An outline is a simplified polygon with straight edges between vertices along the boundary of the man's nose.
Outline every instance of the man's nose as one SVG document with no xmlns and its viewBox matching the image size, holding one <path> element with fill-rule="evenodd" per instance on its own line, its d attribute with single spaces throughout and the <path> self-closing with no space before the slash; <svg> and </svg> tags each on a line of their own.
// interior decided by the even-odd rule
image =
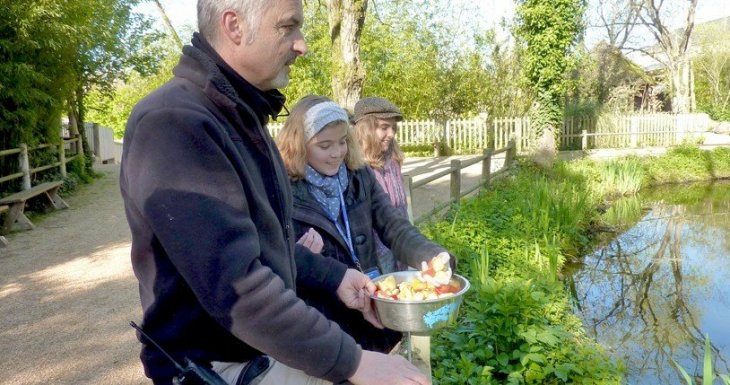
<svg viewBox="0 0 730 385">
<path fill-rule="evenodd" d="M 303 56 L 307 53 L 308 49 L 304 36 L 300 31 L 298 37 L 294 42 L 292 49 L 298 56 Z"/>
</svg>

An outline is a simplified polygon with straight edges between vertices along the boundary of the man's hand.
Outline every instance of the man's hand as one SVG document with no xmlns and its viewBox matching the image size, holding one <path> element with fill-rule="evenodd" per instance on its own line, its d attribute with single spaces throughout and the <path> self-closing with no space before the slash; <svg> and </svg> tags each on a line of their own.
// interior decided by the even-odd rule
<svg viewBox="0 0 730 385">
<path fill-rule="evenodd" d="M 321 236 L 317 231 L 310 227 L 309 229 L 296 243 L 301 245 L 307 248 L 313 253 L 317 254 L 321 253 L 323 246 L 323 240 Z"/>
<path fill-rule="evenodd" d="M 385 328 L 375 314 L 374 304 L 369 297 L 375 293 L 376 287 L 367 276 L 355 269 L 348 269 L 345 274 L 341 283 L 336 292 L 338 297 L 347 307 L 361 311 L 365 319 L 374 326 L 380 329 Z"/>
<path fill-rule="evenodd" d="M 390 355 L 369 351 L 363 350 L 360 363 L 354 375 L 348 380 L 355 385 L 380 385 L 384 384 L 393 385 L 431 385 L 431 380 L 403 357 L 399 355 Z"/>
</svg>

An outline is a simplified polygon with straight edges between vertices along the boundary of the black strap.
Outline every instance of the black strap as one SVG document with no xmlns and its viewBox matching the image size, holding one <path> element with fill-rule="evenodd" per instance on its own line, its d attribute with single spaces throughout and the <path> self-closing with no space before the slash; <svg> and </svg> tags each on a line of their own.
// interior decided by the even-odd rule
<svg viewBox="0 0 730 385">
<path fill-rule="evenodd" d="M 257 356 L 246 363 L 237 380 L 235 385 L 248 385 L 256 378 L 268 369 L 270 364 L 269 358 L 266 356 Z"/>
</svg>

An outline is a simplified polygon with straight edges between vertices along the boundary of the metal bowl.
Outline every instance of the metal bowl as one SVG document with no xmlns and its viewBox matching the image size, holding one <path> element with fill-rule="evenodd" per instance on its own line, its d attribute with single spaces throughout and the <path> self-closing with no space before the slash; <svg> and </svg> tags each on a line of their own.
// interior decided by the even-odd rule
<svg viewBox="0 0 730 385">
<path fill-rule="evenodd" d="M 389 299 L 372 296 L 378 316 L 384 326 L 396 331 L 426 334 L 451 324 L 455 321 L 464 295 L 470 288 L 470 284 L 468 280 L 461 276 L 454 274 L 450 282 L 461 289 L 454 295 L 442 298 L 418 301 L 406 301 Z M 376 283 L 392 275 L 398 284 L 411 279 L 417 275 L 418 271 L 402 271 L 381 275 L 372 281 Z"/>
</svg>

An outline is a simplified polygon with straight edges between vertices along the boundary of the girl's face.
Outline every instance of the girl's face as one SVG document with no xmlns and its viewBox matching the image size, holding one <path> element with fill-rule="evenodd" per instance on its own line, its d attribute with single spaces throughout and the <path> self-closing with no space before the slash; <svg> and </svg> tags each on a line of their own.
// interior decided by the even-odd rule
<svg viewBox="0 0 730 385">
<path fill-rule="evenodd" d="M 329 125 L 320 131 L 306 143 L 307 157 L 307 161 L 310 166 L 320 173 L 327 176 L 332 176 L 336 175 L 347 154 L 348 149 L 347 142 L 347 123 L 343 122 L 339 122 Z"/>
<path fill-rule="evenodd" d="M 393 142 L 396 130 L 396 120 L 393 118 L 384 119 L 376 118 L 376 123 L 375 134 L 381 145 L 381 151 L 384 153 L 389 151 L 392 142 Z"/>
</svg>

